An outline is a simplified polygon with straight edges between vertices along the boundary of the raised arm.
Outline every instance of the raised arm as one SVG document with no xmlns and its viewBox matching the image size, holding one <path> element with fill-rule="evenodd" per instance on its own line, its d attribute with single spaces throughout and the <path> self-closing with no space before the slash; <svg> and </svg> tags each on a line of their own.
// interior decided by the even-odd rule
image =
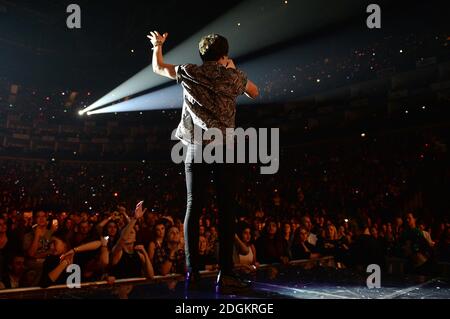
<svg viewBox="0 0 450 319">
<path fill-rule="evenodd" d="M 145 270 L 146 276 L 147 278 L 152 279 L 154 276 L 154 271 L 153 266 L 147 253 L 144 246 L 142 245 L 137 245 L 135 248 L 135 249 L 138 253 L 141 260 L 142 265 L 144 270 Z"/>
<path fill-rule="evenodd" d="M 105 266 L 104 267 L 108 266 L 109 262 L 109 250 L 107 245 L 108 243 L 108 237 L 102 237 L 101 240 L 100 256 L 99 258 L 101 265 Z"/>
<path fill-rule="evenodd" d="M 73 261 L 70 261 L 73 259 L 64 259 L 52 270 L 47 274 L 43 274 L 44 276 L 47 275 L 51 282 L 53 283 L 57 281 L 60 276 Z"/>
<path fill-rule="evenodd" d="M 236 247 L 238 250 L 239 254 L 243 255 L 247 255 L 250 251 L 249 247 L 244 243 L 243 243 L 237 235 L 236 233 L 235 236 L 235 241 Z"/>
<path fill-rule="evenodd" d="M 73 250 L 77 253 L 89 251 L 96 250 L 101 246 L 101 242 L 100 240 L 96 240 L 96 241 L 89 242 L 85 244 L 83 244 L 79 246 L 74 248 Z"/>
<path fill-rule="evenodd" d="M 48 260 L 45 261 L 43 267 L 40 285 L 42 287 L 46 287 L 50 286 L 54 284 L 69 265 L 73 264 L 73 259 L 74 255 L 73 254 L 69 254 L 60 260 L 59 264 L 55 267 L 53 268 L 49 268 L 50 264 L 49 266 Z"/>
<path fill-rule="evenodd" d="M 107 217 L 100 222 L 96 225 L 96 229 L 99 235 L 102 236 L 104 226 L 110 221 L 112 220 L 112 215 L 111 215 Z"/>
<path fill-rule="evenodd" d="M 127 239 L 131 231 L 134 227 L 138 218 L 139 219 L 140 218 L 145 214 L 146 210 L 141 209 L 143 208 L 143 201 L 142 201 L 137 204 L 134 215 L 130 220 L 129 222 L 122 232 L 120 237 L 118 241 L 114 247 L 113 246 L 112 255 L 112 264 L 114 265 L 118 263 L 119 262 L 122 255 L 122 249 L 126 239 Z"/>
<path fill-rule="evenodd" d="M 64 254 L 59 258 L 62 260 L 66 258 L 66 257 L 75 255 L 76 253 L 80 253 L 90 251 L 97 250 L 102 244 L 100 240 L 96 240 L 98 241 L 93 241 L 83 244 L 79 246 L 75 247 Z"/>
<path fill-rule="evenodd" d="M 112 265 L 116 265 L 120 260 L 122 256 L 123 246 L 125 242 L 125 238 L 127 238 L 131 230 L 135 226 L 136 222 L 136 218 L 131 218 L 130 222 L 126 225 L 122 232 L 121 236 L 112 250 Z"/>
<path fill-rule="evenodd" d="M 171 64 L 164 63 L 163 55 L 162 51 L 162 47 L 168 36 L 168 32 L 161 35 L 156 31 L 153 31 L 147 36 L 150 40 L 153 46 L 153 50 L 152 61 L 153 72 L 159 75 L 172 79 L 176 79 L 176 75 L 175 66 Z"/>
</svg>

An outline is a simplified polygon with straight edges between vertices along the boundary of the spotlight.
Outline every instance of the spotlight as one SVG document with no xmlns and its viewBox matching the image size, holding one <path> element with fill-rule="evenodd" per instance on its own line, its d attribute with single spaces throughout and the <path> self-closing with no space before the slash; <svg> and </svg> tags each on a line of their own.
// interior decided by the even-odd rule
<svg viewBox="0 0 450 319">
<path fill-rule="evenodd" d="M 268 1 L 264 8 L 265 14 L 260 14 L 259 10 L 254 10 L 261 7 L 261 0 L 249 0 L 241 3 L 177 45 L 164 56 L 167 61 L 173 61 L 180 64 L 200 62 L 198 55 L 198 42 L 201 37 L 213 30 L 227 35 L 228 42 L 233 43 L 233 56 L 239 58 L 263 48 L 306 34 L 311 26 L 322 27 L 340 21 L 343 16 L 347 18 L 360 13 L 360 7 L 357 1 L 346 0 L 343 11 L 338 14 L 332 14 L 326 19 L 327 23 L 324 23 L 322 6 L 310 5 L 305 6 L 303 1 L 290 1 L 286 0 L 274 1 Z M 92 114 L 105 113 L 112 113 L 123 105 L 116 104 L 112 106 L 104 107 L 125 98 L 132 96 L 158 87 L 169 82 L 167 78 L 159 77 L 152 72 L 152 65 L 147 65 L 146 67 L 102 97 L 88 106 L 86 112 L 101 109 L 101 111 Z M 161 94 L 162 89 L 149 93 L 151 97 L 161 96 L 162 100 L 155 99 L 156 107 L 150 107 L 145 104 L 138 104 L 130 105 L 130 111 L 167 108 L 167 100 L 173 99 L 170 94 Z M 240 66 L 250 75 L 254 77 L 253 67 L 257 65 L 256 70 L 260 70 L 260 60 L 269 57 L 262 57 L 246 63 Z M 251 25 L 241 28 L 246 21 L 251 21 Z M 291 47 L 282 54 L 291 54 Z M 280 23 L 268 24 L 267 21 L 279 21 Z M 128 53 L 133 50 L 137 53 L 137 49 L 127 48 Z M 174 105 L 168 104 L 179 109 L 181 104 Z M 284 10 L 288 4 L 290 10 Z M 165 93 L 169 91 L 164 88 Z M 272 34 L 277 34 L 276 38 Z M 269 64 L 266 59 L 265 64 Z"/>
</svg>

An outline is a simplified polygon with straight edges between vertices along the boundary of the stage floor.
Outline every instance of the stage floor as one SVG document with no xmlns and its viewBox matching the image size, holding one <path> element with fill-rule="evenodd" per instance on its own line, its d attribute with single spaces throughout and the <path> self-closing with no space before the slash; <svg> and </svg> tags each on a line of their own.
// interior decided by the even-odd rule
<svg viewBox="0 0 450 319">
<path fill-rule="evenodd" d="M 215 293 L 215 275 L 212 273 L 202 278 L 198 291 L 185 292 L 183 277 L 179 275 L 164 277 L 150 281 L 143 279 L 122 282 L 118 282 L 114 285 L 93 283 L 78 289 L 68 289 L 64 286 L 56 289 L 34 289 L 0 295 L 0 299 L 86 299 L 90 300 L 125 299 L 209 300 L 220 299 L 274 299 L 398 299 L 450 299 L 450 277 L 398 276 L 381 275 L 381 288 L 367 289 L 366 281 L 369 274 L 354 271 L 347 269 L 338 269 L 331 267 L 316 267 L 309 269 L 298 267 L 271 267 L 258 271 L 257 275 L 247 277 L 252 281 L 251 289 L 236 295 L 226 295 Z"/>
<path fill-rule="evenodd" d="M 450 281 L 446 278 L 406 277 L 381 277 L 381 288 L 368 289 L 366 285 L 366 277 L 347 270 L 341 270 L 330 268 L 321 268 L 312 270 L 294 269 L 289 269 L 270 276 L 260 276 L 253 278 L 251 290 L 237 295 L 223 295 L 215 292 L 214 284 L 215 278 L 204 278 L 200 289 L 202 290 L 186 293 L 183 282 L 163 283 L 155 285 L 135 285 L 129 295 L 130 299 L 139 298 L 190 299 L 323 299 L 450 299 Z"/>
</svg>

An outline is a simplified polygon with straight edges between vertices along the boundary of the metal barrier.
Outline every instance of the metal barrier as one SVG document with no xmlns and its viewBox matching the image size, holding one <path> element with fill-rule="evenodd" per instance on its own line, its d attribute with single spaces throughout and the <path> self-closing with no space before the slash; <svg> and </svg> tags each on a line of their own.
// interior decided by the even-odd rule
<svg viewBox="0 0 450 319">
<path fill-rule="evenodd" d="M 121 293 L 126 294 L 126 290 L 121 292 L 131 286 L 144 285 L 155 285 L 163 283 L 179 282 L 184 280 L 184 275 L 178 274 L 170 274 L 165 276 L 155 276 L 151 279 L 143 278 L 137 278 L 117 279 L 112 283 L 105 281 L 98 281 L 81 283 L 81 287 L 71 289 L 64 285 L 57 285 L 46 288 L 37 287 L 0 290 L 0 299 L 46 299 L 57 298 L 63 295 L 70 298 L 71 292 L 75 292 L 79 295 L 82 292 L 88 295 L 94 293 L 103 293 L 110 296 L 116 295 L 120 298 Z M 290 261 L 285 267 L 300 267 L 309 269 L 317 266 L 337 268 L 334 257 L 329 256 L 316 259 L 311 259 Z M 284 266 L 281 264 L 262 264 L 258 267 L 258 271 L 263 271 Z M 208 278 L 217 276 L 218 270 L 212 271 L 200 271 L 201 278 Z"/>
</svg>

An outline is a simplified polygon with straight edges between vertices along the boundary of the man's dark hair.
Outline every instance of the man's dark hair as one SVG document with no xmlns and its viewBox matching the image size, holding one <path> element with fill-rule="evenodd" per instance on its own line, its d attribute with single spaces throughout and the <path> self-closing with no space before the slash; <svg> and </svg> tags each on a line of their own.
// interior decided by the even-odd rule
<svg viewBox="0 0 450 319">
<path fill-rule="evenodd" d="M 202 38 L 199 43 L 199 50 L 200 56 L 203 62 L 210 61 L 217 61 L 224 56 L 228 56 L 229 47 L 228 42 L 226 38 L 220 35 L 216 34 L 211 34 L 203 37 Z"/>
</svg>

